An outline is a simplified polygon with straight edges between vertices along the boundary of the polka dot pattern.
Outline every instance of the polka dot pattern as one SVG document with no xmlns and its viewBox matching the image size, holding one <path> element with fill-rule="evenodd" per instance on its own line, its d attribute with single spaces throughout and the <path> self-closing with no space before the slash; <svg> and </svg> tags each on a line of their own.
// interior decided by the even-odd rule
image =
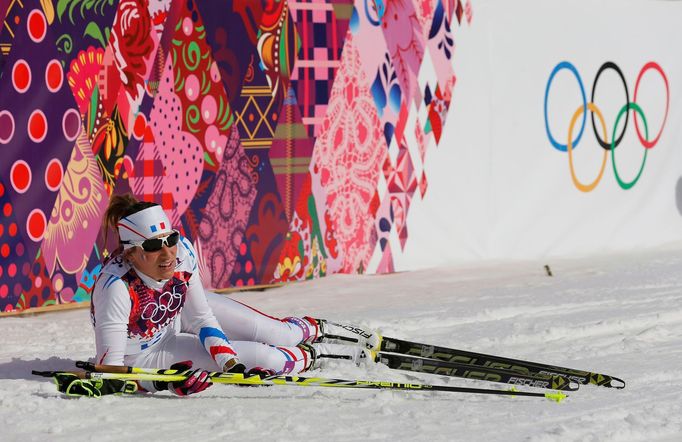
<svg viewBox="0 0 682 442">
<path fill-rule="evenodd" d="M 54 192 L 59 190 L 63 178 L 64 172 L 62 165 L 58 159 L 52 159 L 48 165 L 45 171 L 45 182 L 46 186 L 50 191 Z"/>
<path fill-rule="evenodd" d="M 19 298 L 23 292 L 22 287 L 30 283 L 28 276 L 29 263 L 25 245 L 19 233 L 14 208 L 9 198 L 11 193 L 12 184 L 3 181 L 0 176 L 0 310 L 5 311 L 14 310 Z"/>
<path fill-rule="evenodd" d="M 9 143 L 12 139 L 14 135 L 15 129 L 15 122 L 12 113 L 6 110 L 2 110 L 0 113 L 0 144 L 5 144 Z"/>
<path fill-rule="evenodd" d="M 48 129 L 48 123 L 47 118 L 44 113 L 40 110 L 34 110 L 29 117 L 28 124 L 28 134 L 30 139 L 35 143 L 40 143 L 46 138 Z"/>
<path fill-rule="evenodd" d="M 255 270 L 249 249 L 246 243 L 242 242 L 241 243 L 238 248 L 238 255 L 235 261 L 232 274 L 230 278 L 230 283 L 239 287 L 253 285 L 255 284 Z"/>
<path fill-rule="evenodd" d="M 52 59 L 47 65 L 45 72 L 45 81 L 47 89 L 51 92 L 57 92 L 62 86 L 64 78 L 64 73 L 61 64 L 58 60 Z"/>
<path fill-rule="evenodd" d="M 12 73 L 11 77 L 14 88 L 18 93 L 22 94 L 28 91 L 32 81 L 32 74 L 31 69 L 27 61 L 23 59 L 20 59 L 15 62 L 12 69 Z"/>
<path fill-rule="evenodd" d="M 31 169 L 27 162 L 23 160 L 19 160 L 14 163 L 11 169 L 10 174 L 10 181 L 14 190 L 18 193 L 22 194 L 29 190 L 32 180 L 32 174 Z"/>
<path fill-rule="evenodd" d="M 47 227 L 47 214 L 51 213 L 59 190 L 64 180 L 65 170 L 82 126 L 79 109 L 67 82 L 65 66 L 69 67 L 68 57 L 75 57 L 77 52 L 67 55 L 55 46 L 56 34 L 37 2 L 24 3 L 24 10 L 12 26 L 14 48 L 5 58 L 4 80 L 7 84 L 0 98 L 0 311 L 43 305 L 49 298 L 56 299 L 43 262 L 34 268 Z M 76 286 L 75 277 L 64 276 L 63 287 Z M 43 282 L 38 290 L 33 284 L 37 275 Z"/>
<path fill-rule="evenodd" d="M 76 109 L 71 108 L 67 110 L 64 114 L 62 118 L 62 130 L 65 137 L 67 141 L 75 141 L 80 133 L 82 128 L 81 123 L 80 115 Z"/>
<path fill-rule="evenodd" d="M 23 297 L 18 298 L 17 308 L 23 309 L 40 306 L 44 304 L 48 301 L 58 301 L 57 294 L 54 289 L 51 280 L 48 275 L 43 257 L 41 256 L 27 268 L 26 283 L 14 285 L 14 291 L 23 292 Z"/>
<path fill-rule="evenodd" d="M 41 241 L 43 239 L 47 225 L 47 220 L 45 215 L 42 210 L 38 209 L 34 209 L 29 215 L 27 221 L 26 229 L 29 237 L 32 241 L 37 242 Z"/>
<path fill-rule="evenodd" d="M 27 27 L 29 36 L 33 42 L 37 43 L 41 43 L 45 37 L 47 32 L 47 21 L 42 11 L 38 9 L 34 9 L 29 13 L 27 21 Z"/>
</svg>

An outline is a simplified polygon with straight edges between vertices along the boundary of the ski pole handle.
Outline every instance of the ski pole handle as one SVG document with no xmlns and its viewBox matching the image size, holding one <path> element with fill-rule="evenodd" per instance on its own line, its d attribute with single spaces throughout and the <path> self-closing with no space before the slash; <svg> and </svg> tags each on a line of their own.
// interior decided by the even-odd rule
<svg viewBox="0 0 682 442">
<path fill-rule="evenodd" d="M 46 377 L 50 378 L 63 373 L 68 373 L 77 377 L 81 379 L 85 379 L 86 377 L 86 372 L 80 371 L 82 372 L 74 372 L 52 371 L 40 371 L 32 370 L 32 374 L 37 376 Z"/>
<path fill-rule="evenodd" d="M 177 375 L 185 373 L 183 370 L 167 369 L 143 368 L 138 367 L 95 364 L 85 361 L 77 361 L 76 366 L 83 369 L 87 372 L 112 373 L 123 374 L 139 374 L 162 375 Z"/>
<path fill-rule="evenodd" d="M 92 372 L 97 371 L 97 372 L 120 373 L 132 373 L 132 367 L 123 366 L 105 365 L 100 365 L 85 361 L 77 361 L 75 365 L 79 368 L 81 368 L 88 372 Z"/>
</svg>

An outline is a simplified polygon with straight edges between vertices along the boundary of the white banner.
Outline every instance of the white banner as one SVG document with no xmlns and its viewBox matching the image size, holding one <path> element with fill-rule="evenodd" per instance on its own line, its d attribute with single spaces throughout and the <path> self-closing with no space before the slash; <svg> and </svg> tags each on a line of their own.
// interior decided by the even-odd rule
<svg viewBox="0 0 682 442">
<path fill-rule="evenodd" d="M 652 246 L 682 239 L 682 95 L 682 2 L 660 1 L 497 1 L 476 1 L 473 26 L 460 28 L 455 36 L 454 68 L 457 80 L 441 144 L 423 162 L 430 185 L 424 199 L 415 198 L 407 220 L 411 231 L 403 254 L 396 256 L 396 271 L 480 259 L 535 259 L 550 256 L 578 255 Z"/>
</svg>

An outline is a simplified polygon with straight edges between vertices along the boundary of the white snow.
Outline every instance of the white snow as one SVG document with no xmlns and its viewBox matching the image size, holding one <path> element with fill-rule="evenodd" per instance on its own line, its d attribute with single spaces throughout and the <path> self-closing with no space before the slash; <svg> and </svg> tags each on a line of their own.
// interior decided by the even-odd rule
<svg viewBox="0 0 682 442">
<path fill-rule="evenodd" d="M 94 341 L 87 310 L 0 319 L 0 441 L 58 440 L 313 440 L 546 441 L 682 441 L 682 246 L 643 253 L 545 262 L 497 263 L 377 276 L 339 275 L 258 293 L 241 293 L 233 296 L 269 313 L 280 316 L 309 314 L 379 328 L 384 335 L 597 371 L 623 378 L 628 383 L 624 391 L 585 385 L 559 405 L 545 399 L 438 393 L 373 391 L 286 387 L 252 388 L 217 385 L 201 394 L 183 399 L 165 395 L 71 399 L 61 396 L 47 379 L 31 376 L 30 370 L 72 369 L 72 361 L 86 359 L 94 355 Z M 356 367 L 339 363 L 315 375 L 365 379 L 408 380 L 442 384 L 501 388 L 505 385 L 398 372 L 382 366 Z M 549 264 L 555 276 L 547 277 L 543 265 Z"/>
</svg>

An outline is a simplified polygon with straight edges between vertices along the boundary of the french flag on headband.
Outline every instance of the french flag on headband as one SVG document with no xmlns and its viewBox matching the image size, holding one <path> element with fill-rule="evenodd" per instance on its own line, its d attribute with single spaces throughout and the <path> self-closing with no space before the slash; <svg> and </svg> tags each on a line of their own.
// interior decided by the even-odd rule
<svg viewBox="0 0 682 442">
<path fill-rule="evenodd" d="M 171 231 L 172 226 L 168 217 L 160 205 L 154 205 L 120 219 L 117 225 L 119 236 L 125 248 L 134 247 L 134 242 L 138 241 L 142 241 Z"/>
<path fill-rule="evenodd" d="M 165 222 L 161 222 L 161 223 L 155 225 L 151 225 L 150 227 L 150 231 L 153 233 L 164 231 L 166 230 L 166 224 Z"/>
</svg>

